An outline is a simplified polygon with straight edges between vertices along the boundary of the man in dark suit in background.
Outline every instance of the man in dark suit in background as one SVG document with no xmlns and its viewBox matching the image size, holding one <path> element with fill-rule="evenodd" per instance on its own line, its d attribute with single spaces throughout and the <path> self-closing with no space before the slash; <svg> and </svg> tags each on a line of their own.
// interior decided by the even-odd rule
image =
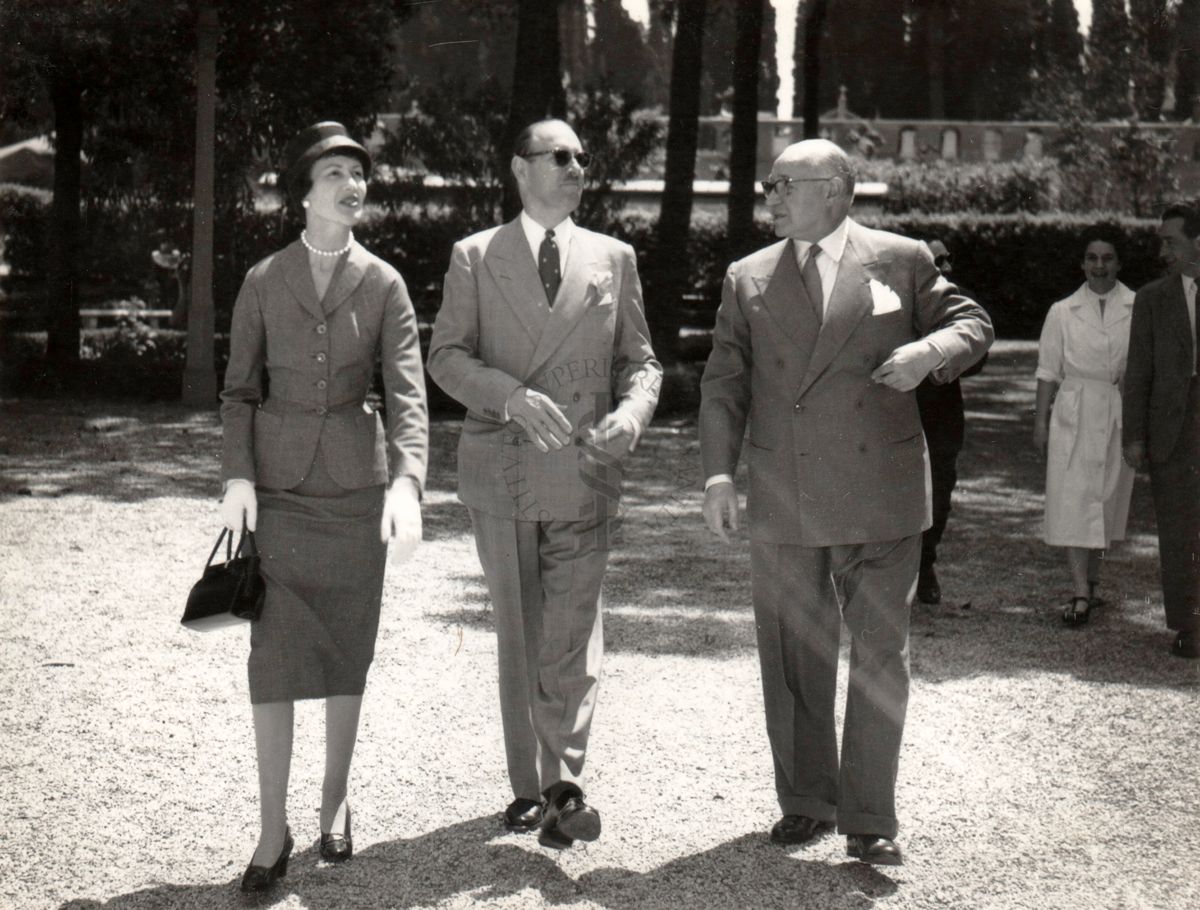
<svg viewBox="0 0 1200 910">
<path fill-rule="evenodd" d="M 952 494 L 957 482 L 956 462 L 964 443 L 965 425 L 963 397 L 959 379 L 939 384 L 928 376 L 918 387 L 916 392 L 918 408 L 930 458 L 932 494 L 932 525 L 923 533 L 917 592 L 917 599 L 926 604 L 938 604 L 941 600 L 940 584 L 934 567 L 937 557 L 937 548 L 943 536 L 951 509 Z M 952 270 L 952 258 L 946 246 L 941 240 L 934 239 L 927 243 L 937 269 L 948 278 Z M 960 379 L 977 374 L 987 360 L 986 353 L 983 358 L 963 372 Z M 960 293 L 972 300 L 975 296 L 960 286 Z"/>
<path fill-rule="evenodd" d="M 1126 462 L 1138 469 L 1148 460 L 1158 530 L 1162 588 L 1168 628 L 1177 633 L 1170 651 L 1178 657 L 1200 659 L 1200 379 L 1196 378 L 1198 349 L 1197 278 L 1200 274 L 1200 206 L 1177 204 L 1165 209 L 1159 231 L 1161 255 L 1168 268 L 1168 275 L 1139 289 L 1133 309 L 1123 402 L 1123 442 Z"/>
</svg>

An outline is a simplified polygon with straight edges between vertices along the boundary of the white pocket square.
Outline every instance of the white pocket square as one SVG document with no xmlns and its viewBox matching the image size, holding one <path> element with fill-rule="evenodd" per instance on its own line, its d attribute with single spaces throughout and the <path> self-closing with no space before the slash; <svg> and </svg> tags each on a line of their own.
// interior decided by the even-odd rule
<svg viewBox="0 0 1200 910">
<path fill-rule="evenodd" d="M 610 305 L 614 303 L 613 286 L 613 277 L 611 272 L 605 272 L 594 274 L 592 282 L 600 296 L 594 305 L 601 306 Z"/>
<path fill-rule="evenodd" d="M 877 316 L 899 311 L 901 307 L 900 298 L 893 289 L 873 278 L 869 282 L 873 306 L 872 315 Z"/>
</svg>

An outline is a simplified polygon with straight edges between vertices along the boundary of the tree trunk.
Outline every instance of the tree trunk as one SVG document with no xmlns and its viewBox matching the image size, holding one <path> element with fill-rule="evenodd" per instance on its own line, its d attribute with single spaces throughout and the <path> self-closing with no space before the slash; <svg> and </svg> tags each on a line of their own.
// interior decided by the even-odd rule
<svg viewBox="0 0 1200 910">
<path fill-rule="evenodd" d="M 929 118 L 936 120 L 944 119 L 946 115 L 945 94 L 946 32 L 946 8 L 943 0 L 933 0 L 928 5 L 929 20 L 927 29 L 928 43 L 926 55 L 928 66 L 929 108 Z"/>
<path fill-rule="evenodd" d="M 187 358 L 182 387 L 182 402 L 190 406 L 210 409 L 216 404 L 217 394 L 214 358 L 213 253 L 215 113 L 216 91 L 216 59 L 219 31 L 218 13 L 211 2 L 201 2 L 197 22 L 196 101 L 196 135 L 193 220 L 193 243 L 190 298 L 188 315 Z"/>
<path fill-rule="evenodd" d="M 521 205 L 515 182 L 510 173 L 513 144 L 522 129 L 532 123 L 547 117 L 565 117 L 566 102 L 562 79 L 559 20 L 559 0 L 518 0 L 518 20 L 514 74 L 508 122 L 503 141 L 497 152 L 498 173 L 504 176 L 503 218 L 506 222 L 520 213 Z"/>
<path fill-rule="evenodd" d="M 1200 119 L 1200 45 L 1196 41 L 1181 40 L 1177 42 L 1176 59 L 1175 104 L 1175 117 L 1179 120 L 1194 118 Z M 1200 0 L 1183 0 L 1177 12 L 1176 36 L 1200 35 Z"/>
<path fill-rule="evenodd" d="M 758 89 L 765 0 L 743 0 L 737 6 L 735 56 L 733 66 L 733 114 L 731 130 L 730 185 L 728 204 L 728 251 L 730 258 L 739 258 L 752 250 L 755 244 L 754 219 L 758 129 Z"/>
<path fill-rule="evenodd" d="M 804 99 L 803 110 L 804 138 L 818 138 L 820 130 L 820 49 L 821 37 L 828 6 L 828 0 L 811 0 L 804 31 Z"/>
<path fill-rule="evenodd" d="M 47 363 L 50 381 L 57 386 L 69 386 L 78 376 L 81 328 L 79 312 L 78 271 L 81 246 L 81 157 L 83 133 L 82 116 L 83 81 L 68 61 L 58 61 L 49 86 L 54 112 L 55 136 L 54 177 L 47 284 L 48 297 L 47 326 Z"/>
<path fill-rule="evenodd" d="M 689 262 L 687 248 L 690 227 L 698 136 L 705 9 L 706 0 L 679 0 L 676 12 L 677 25 L 672 56 L 669 115 L 664 187 L 661 201 L 652 285 L 655 296 L 646 311 L 655 351 L 661 363 L 673 363 L 677 360 L 680 303 L 687 287 Z"/>
</svg>

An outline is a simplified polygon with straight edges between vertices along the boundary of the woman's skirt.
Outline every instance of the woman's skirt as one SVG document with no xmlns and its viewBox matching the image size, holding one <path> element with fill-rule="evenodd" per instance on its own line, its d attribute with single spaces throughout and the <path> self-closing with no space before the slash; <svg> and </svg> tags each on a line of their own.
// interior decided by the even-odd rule
<svg viewBox="0 0 1200 910">
<path fill-rule="evenodd" d="M 251 650 L 248 662 L 250 696 L 253 704 L 363 693 L 377 635 L 387 548 L 379 538 L 384 489 L 380 486 L 345 491 L 328 474 L 319 450 L 312 469 L 300 485 L 288 491 L 258 487 L 258 515 L 256 535 L 267 592 L 262 617 L 251 626 Z"/>
</svg>

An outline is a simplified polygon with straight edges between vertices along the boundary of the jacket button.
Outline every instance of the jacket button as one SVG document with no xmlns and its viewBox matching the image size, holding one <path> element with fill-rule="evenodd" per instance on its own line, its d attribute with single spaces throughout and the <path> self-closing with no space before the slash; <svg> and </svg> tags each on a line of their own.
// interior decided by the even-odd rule
<svg viewBox="0 0 1200 910">
<path fill-rule="evenodd" d="M 316 327 L 316 332 L 322 335 L 326 334 L 327 330 L 327 325 L 324 323 L 319 323 Z"/>
<path fill-rule="evenodd" d="M 859 453 L 864 453 L 867 451 L 867 447 L 866 443 L 859 443 L 858 448 Z"/>
<path fill-rule="evenodd" d="M 805 406 L 797 402 L 794 406 L 794 410 L 801 413 L 805 411 Z"/>
<path fill-rule="evenodd" d="M 327 387 L 327 382 L 323 379 L 318 381 L 316 385 L 318 389 L 323 390 Z"/>
<path fill-rule="evenodd" d="M 581 446 L 583 443 L 582 436 L 576 436 L 573 443 L 577 446 Z"/>
<path fill-rule="evenodd" d="M 573 394 L 573 401 L 575 402 L 579 402 L 581 398 L 581 394 L 577 392 Z"/>
<path fill-rule="evenodd" d="M 785 366 L 785 362 L 782 358 L 778 358 L 776 362 L 778 368 L 783 369 Z"/>
<path fill-rule="evenodd" d="M 316 360 L 320 363 L 324 363 L 327 358 L 325 352 L 319 352 L 316 356 Z"/>
<path fill-rule="evenodd" d="M 860 410 L 862 409 L 864 405 L 862 400 L 858 400 L 856 403 L 856 408 Z"/>
</svg>

